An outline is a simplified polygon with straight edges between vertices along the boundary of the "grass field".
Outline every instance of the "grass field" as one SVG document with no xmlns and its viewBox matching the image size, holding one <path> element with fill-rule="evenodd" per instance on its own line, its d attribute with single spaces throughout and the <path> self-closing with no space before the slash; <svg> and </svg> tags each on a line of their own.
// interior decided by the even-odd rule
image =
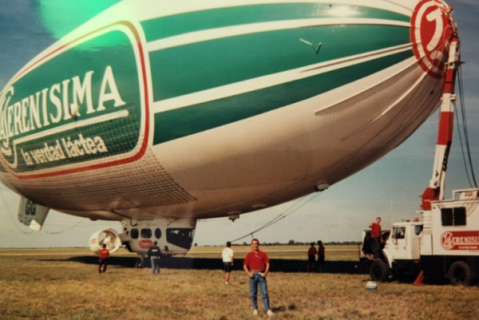
<svg viewBox="0 0 479 320">
<path fill-rule="evenodd" d="M 195 247 L 187 256 L 161 261 L 170 266 L 162 269 L 160 275 L 152 275 L 150 270 L 122 266 L 114 261 L 134 261 L 135 255 L 122 251 L 118 253 L 105 274 L 98 274 L 95 260 L 87 249 L 41 249 L 19 250 L 0 249 L 0 319 L 158 319 L 229 320 L 253 318 L 246 275 L 240 270 L 233 271 L 230 286 L 224 284 L 220 258 L 221 247 Z M 376 292 L 367 291 L 365 287 L 368 275 L 355 273 L 353 267 L 345 273 L 337 273 L 334 266 L 354 266 L 358 256 L 356 246 L 326 246 L 327 273 L 305 273 L 307 247 L 287 246 L 270 247 L 262 246 L 272 259 L 272 271 L 268 276 L 268 287 L 271 305 L 277 319 L 428 319 L 479 319 L 479 287 L 455 287 L 448 285 L 428 285 L 416 286 L 394 282 L 379 284 Z M 238 260 L 235 267 L 239 269 L 241 260 L 249 249 L 245 247 L 233 247 Z M 260 318 L 266 319 L 259 296 Z M 293 264 L 299 272 L 284 272 Z M 182 261 L 191 262 L 193 269 L 185 267 Z"/>
</svg>

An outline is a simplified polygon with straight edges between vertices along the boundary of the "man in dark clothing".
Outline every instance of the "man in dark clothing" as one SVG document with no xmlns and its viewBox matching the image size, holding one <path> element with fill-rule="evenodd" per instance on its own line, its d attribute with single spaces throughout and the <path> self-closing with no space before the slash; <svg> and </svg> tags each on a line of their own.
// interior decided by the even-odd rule
<svg viewBox="0 0 479 320">
<path fill-rule="evenodd" d="M 157 241 L 155 241 L 153 246 L 150 247 L 148 251 L 148 257 L 150 258 L 151 262 L 152 274 L 158 273 L 159 275 L 160 271 L 159 261 L 162 253 L 160 248 L 157 245 Z"/>
<path fill-rule="evenodd" d="M 374 222 L 369 226 L 371 229 L 371 235 L 372 249 L 374 253 L 374 260 L 379 260 L 380 256 L 381 246 L 381 225 L 380 227 L 381 218 L 377 217 L 375 222 Z"/>
<path fill-rule="evenodd" d="M 318 248 L 317 252 L 318 256 L 318 272 L 322 272 L 325 259 L 325 248 L 323 245 L 321 240 L 320 240 L 316 243 L 318 243 Z"/>
<path fill-rule="evenodd" d="M 312 242 L 310 247 L 308 250 L 308 259 L 307 272 L 314 272 L 315 266 L 315 258 L 317 251 L 315 247 L 314 246 L 314 242 Z"/>
<path fill-rule="evenodd" d="M 99 254 L 99 273 L 105 273 L 107 268 L 107 264 L 109 257 L 109 251 L 106 247 L 106 244 L 103 244 L 103 247 Z"/>
</svg>

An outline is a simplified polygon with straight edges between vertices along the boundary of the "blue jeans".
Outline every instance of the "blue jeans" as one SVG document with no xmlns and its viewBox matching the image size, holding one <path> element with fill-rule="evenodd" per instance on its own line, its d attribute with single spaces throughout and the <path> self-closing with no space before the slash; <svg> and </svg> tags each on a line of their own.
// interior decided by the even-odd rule
<svg viewBox="0 0 479 320">
<path fill-rule="evenodd" d="M 159 258 L 160 257 L 151 257 L 151 263 L 152 273 L 160 273 Z M 158 272 L 155 272 L 156 271 Z"/>
<path fill-rule="evenodd" d="M 107 268 L 107 266 L 108 258 L 100 258 L 99 261 L 99 273 L 105 273 Z"/>
<path fill-rule="evenodd" d="M 252 305 L 253 303 L 253 307 L 256 311 L 258 309 L 257 296 L 257 288 L 259 284 L 259 286 L 261 293 L 265 311 L 266 313 L 269 309 L 269 299 L 267 289 L 267 284 L 266 279 L 261 276 L 258 272 L 253 272 L 253 278 L 249 278 L 249 283 Z"/>
</svg>

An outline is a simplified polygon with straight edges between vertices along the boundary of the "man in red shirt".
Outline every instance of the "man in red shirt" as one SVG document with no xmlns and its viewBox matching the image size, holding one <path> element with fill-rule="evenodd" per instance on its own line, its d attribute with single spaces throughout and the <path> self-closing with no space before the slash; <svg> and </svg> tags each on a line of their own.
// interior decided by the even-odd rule
<svg viewBox="0 0 479 320">
<path fill-rule="evenodd" d="M 99 273 L 105 273 L 107 268 L 107 263 L 109 256 L 109 251 L 106 247 L 106 244 L 103 244 L 103 249 L 100 251 L 99 256 Z"/>
<path fill-rule="evenodd" d="M 247 254 L 244 263 L 244 270 L 249 278 L 249 283 L 251 298 L 254 310 L 252 314 L 257 315 L 258 313 L 257 292 L 258 284 L 260 289 L 265 311 L 270 318 L 274 315 L 269 306 L 269 296 L 268 296 L 266 279 L 270 266 L 268 257 L 266 253 L 259 250 L 259 241 L 254 238 L 251 242 L 252 251 Z"/>
<path fill-rule="evenodd" d="M 380 227 L 381 218 L 377 217 L 375 222 L 374 222 L 369 226 L 371 229 L 371 233 L 372 249 L 374 253 L 374 258 L 375 260 L 379 260 L 380 256 L 381 246 L 381 225 Z"/>
</svg>

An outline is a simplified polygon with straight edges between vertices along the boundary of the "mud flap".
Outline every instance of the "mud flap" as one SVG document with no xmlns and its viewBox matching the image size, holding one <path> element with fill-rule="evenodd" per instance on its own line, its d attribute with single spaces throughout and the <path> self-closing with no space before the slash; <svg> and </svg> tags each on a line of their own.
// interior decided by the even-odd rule
<svg viewBox="0 0 479 320">
<path fill-rule="evenodd" d="M 23 224 L 32 229 L 36 231 L 40 231 L 50 209 L 50 208 L 39 205 L 28 199 L 22 196 L 21 199 L 18 214 L 18 220 Z"/>
</svg>

